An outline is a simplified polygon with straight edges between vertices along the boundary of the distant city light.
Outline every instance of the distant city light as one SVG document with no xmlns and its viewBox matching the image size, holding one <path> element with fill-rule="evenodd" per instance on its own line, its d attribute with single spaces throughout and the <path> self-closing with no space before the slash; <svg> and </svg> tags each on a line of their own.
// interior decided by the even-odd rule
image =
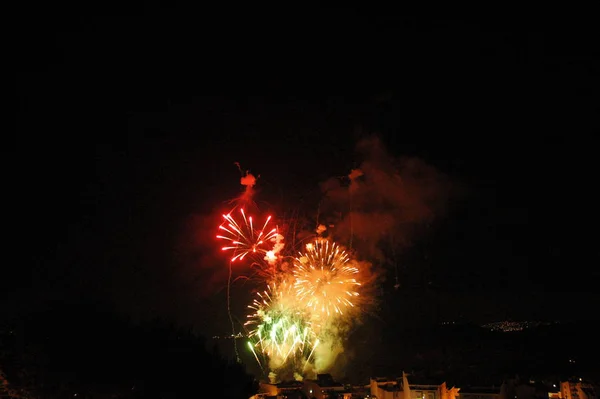
<svg viewBox="0 0 600 399">
<path fill-rule="evenodd" d="M 532 321 L 501 321 L 497 322 L 494 322 L 482 325 L 482 327 L 493 331 L 511 332 L 516 331 L 521 331 L 528 328 L 532 328 L 537 327 L 543 325 L 547 325 L 551 324 L 546 322 Z"/>
</svg>

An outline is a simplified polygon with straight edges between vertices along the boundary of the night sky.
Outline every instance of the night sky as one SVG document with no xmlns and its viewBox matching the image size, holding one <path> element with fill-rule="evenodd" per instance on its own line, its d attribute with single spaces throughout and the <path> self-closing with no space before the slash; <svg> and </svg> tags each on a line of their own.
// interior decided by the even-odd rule
<svg viewBox="0 0 600 399">
<path fill-rule="evenodd" d="M 260 209 L 290 218 L 299 214 L 313 219 L 324 196 L 321 183 L 347 175 L 369 158 L 356 147 L 376 135 L 389 159 L 416 161 L 426 177 L 415 176 L 416 202 L 426 193 L 433 219 L 416 217 L 414 225 L 401 233 L 407 242 L 398 245 L 395 259 L 382 265 L 388 276 L 377 290 L 383 301 L 375 320 L 391 327 L 458 319 L 477 323 L 509 319 L 559 320 L 596 318 L 598 274 L 596 146 L 591 136 L 598 131 L 598 59 L 593 26 L 584 20 L 556 21 L 496 18 L 466 19 L 345 10 L 314 13 L 244 15 L 214 14 L 198 9 L 160 9 L 149 6 L 134 13 L 23 18 L 15 49 L 17 124 L 4 169 L 10 242 L 2 276 L 2 311 L 14 315 L 58 301 L 105 300 L 133 317 L 162 317 L 195 327 L 208 334 L 229 334 L 226 305 L 227 265 L 213 239 L 220 215 L 243 190 L 237 165 L 258 177 L 254 199 Z M 234 309 L 242 313 L 252 285 L 238 283 L 233 289 Z"/>
</svg>

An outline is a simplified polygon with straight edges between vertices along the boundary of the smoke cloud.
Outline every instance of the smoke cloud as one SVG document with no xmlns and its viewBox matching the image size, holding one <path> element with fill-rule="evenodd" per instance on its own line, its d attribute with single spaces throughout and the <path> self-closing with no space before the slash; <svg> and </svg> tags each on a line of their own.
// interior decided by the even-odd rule
<svg viewBox="0 0 600 399">
<path fill-rule="evenodd" d="M 256 184 L 258 178 L 253 175 L 250 171 L 243 171 L 239 163 L 235 161 L 235 164 L 239 170 L 242 175 L 240 179 L 240 184 L 245 187 L 243 194 L 234 200 L 243 206 L 255 205 L 253 198 L 255 194 L 254 187 Z"/>
<path fill-rule="evenodd" d="M 346 243 L 350 249 L 354 249 L 364 259 L 368 259 L 374 262 L 384 262 L 388 260 L 384 251 L 385 247 L 407 248 L 414 242 L 429 224 L 444 213 L 451 188 L 449 178 L 420 159 L 412 157 L 394 158 L 387 152 L 378 136 L 374 135 L 364 139 L 358 143 L 356 149 L 362 159 L 359 167 L 353 170 L 344 178 L 332 178 L 320 184 L 324 197 L 321 207 L 324 216 L 336 241 Z"/>
</svg>

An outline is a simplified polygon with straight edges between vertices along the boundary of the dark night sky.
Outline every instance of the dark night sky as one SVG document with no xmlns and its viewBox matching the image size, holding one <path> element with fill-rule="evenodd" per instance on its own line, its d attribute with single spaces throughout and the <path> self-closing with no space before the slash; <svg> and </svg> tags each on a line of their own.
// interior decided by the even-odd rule
<svg viewBox="0 0 600 399">
<path fill-rule="evenodd" d="M 241 191 L 236 163 L 260 176 L 256 201 L 267 209 L 316 211 L 321 181 L 346 174 L 361 163 L 354 149 L 359 139 L 370 133 L 379 133 L 391 157 L 418 157 L 459 188 L 463 195 L 448 199 L 449 209 L 402 253 L 399 290 L 388 280 L 382 287 L 388 317 L 396 303 L 414 320 L 464 319 L 478 321 L 511 318 L 586 318 L 599 297 L 593 293 L 598 281 L 597 213 L 594 133 L 598 133 L 598 61 L 592 25 L 584 21 L 545 22 L 498 18 L 477 20 L 336 10 L 317 17 L 305 15 L 248 18 L 179 9 L 153 10 L 138 14 L 23 19 L 16 48 L 17 134 L 4 171 L 13 255 L 2 278 L 3 310 L 21 311 L 58 298 L 77 301 L 85 297 L 103 298 L 136 315 L 159 315 L 219 332 L 225 307 L 223 290 L 226 264 L 217 272 L 200 263 L 213 255 L 208 249 L 193 262 L 185 253 L 201 225 Z"/>
</svg>

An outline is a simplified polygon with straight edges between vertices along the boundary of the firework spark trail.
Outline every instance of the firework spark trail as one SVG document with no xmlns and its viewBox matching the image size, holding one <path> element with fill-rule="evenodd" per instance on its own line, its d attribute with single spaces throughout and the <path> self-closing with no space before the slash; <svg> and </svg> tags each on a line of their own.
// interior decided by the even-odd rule
<svg viewBox="0 0 600 399">
<path fill-rule="evenodd" d="M 232 315 L 231 312 L 231 298 L 230 293 L 232 273 L 232 260 L 229 263 L 228 286 L 227 284 L 227 309 L 230 322 L 232 330 L 232 336 L 235 337 L 236 333 Z M 239 364 L 240 360 L 241 362 L 238 350 L 236 341 L 234 338 L 234 349 L 236 356 L 236 360 Z"/>
<path fill-rule="evenodd" d="M 223 216 L 224 222 L 218 227 L 224 234 L 215 237 L 228 241 L 230 246 L 221 247 L 223 251 L 233 250 L 233 255 L 230 259 L 229 264 L 229 272 L 227 290 L 227 309 L 232 329 L 232 334 L 234 337 L 236 333 L 230 306 L 231 297 L 230 294 L 232 275 L 232 263 L 237 260 L 243 260 L 248 254 L 265 253 L 269 251 L 261 247 L 265 243 L 271 241 L 275 241 L 277 237 L 277 231 L 275 228 L 266 233 L 264 233 L 272 217 L 267 218 L 261 230 L 255 230 L 252 216 L 247 216 L 243 208 L 239 208 L 244 223 L 239 223 L 231 216 L 231 212 Z M 240 361 L 237 345 L 234 339 L 234 348 L 237 360 Z"/>
<path fill-rule="evenodd" d="M 359 270 L 350 264 L 348 254 L 336 243 L 325 240 L 316 240 L 306 245 L 306 253 L 301 253 L 294 261 L 294 270 L 296 294 L 299 300 L 306 303 L 306 306 L 316 313 L 320 313 L 324 316 L 329 317 L 335 314 L 342 315 L 346 306 L 354 307 L 352 299 L 359 295 L 355 290 L 360 284 L 355 277 Z"/>
<path fill-rule="evenodd" d="M 311 324 L 301 308 L 293 305 L 295 301 L 294 292 L 291 286 L 284 283 L 280 285 L 273 283 L 268 285 L 268 290 L 257 293 L 257 297 L 249 307 L 253 311 L 245 325 L 254 328 L 248 334 L 250 339 L 254 341 L 253 348 L 254 353 L 254 347 L 273 361 L 275 366 L 280 366 L 292 359 L 301 358 L 304 362 L 309 360 L 316 341 L 316 336 Z"/>
<path fill-rule="evenodd" d="M 247 216 L 243 209 L 244 208 L 240 208 L 240 212 L 243 222 L 239 223 L 230 213 L 223 216 L 224 221 L 218 228 L 224 233 L 215 237 L 225 240 L 229 242 L 229 246 L 222 247 L 222 251 L 233 251 L 233 255 L 230 261 L 243 260 L 248 254 L 268 254 L 269 250 L 262 247 L 267 243 L 276 239 L 278 233 L 276 228 L 266 231 L 272 216 L 268 216 L 260 230 L 255 230 L 252 216 Z"/>
</svg>

